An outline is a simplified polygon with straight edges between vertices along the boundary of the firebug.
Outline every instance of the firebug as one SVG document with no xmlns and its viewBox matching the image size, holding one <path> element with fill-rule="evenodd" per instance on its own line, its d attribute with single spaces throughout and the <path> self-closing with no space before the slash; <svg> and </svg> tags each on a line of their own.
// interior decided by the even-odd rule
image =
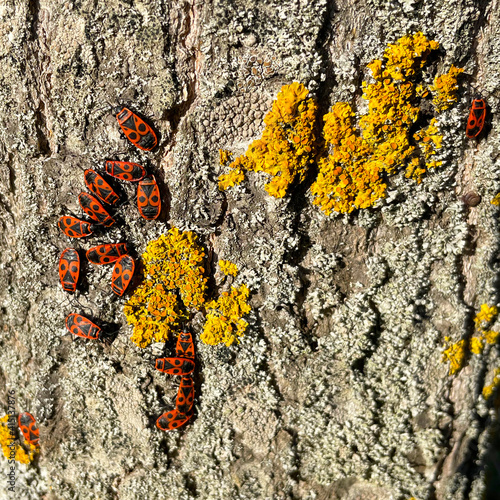
<svg viewBox="0 0 500 500">
<path fill-rule="evenodd" d="M 114 225 L 115 221 L 94 196 L 84 192 L 81 192 L 78 198 L 79 203 L 83 211 L 94 221 L 107 227 Z"/>
<path fill-rule="evenodd" d="M 127 288 L 133 276 L 135 267 L 135 263 L 133 258 L 129 255 L 122 255 L 116 262 L 113 270 L 111 287 L 114 293 L 120 296 L 122 296 Z"/>
<path fill-rule="evenodd" d="M 25 412 L 18 415 L 18 425 L 26 441 L 31 444 L 35 446 L 39 446 L 39 430 L 37 426 L 36 421 L 32 414 Z"/>
<path fill-rule="evenodd" d="M 138 209 L 142 217 L 148 220 L 156 219 L 160 215 L 161 209 L 161 205 L 160 194 L 158 186 L 154 176 L 150 176 L 145 178 L 139 182 L 137 194 L 137 203 Z"/>
<path fill-rule="evenodd" d="M 474 99 L 471 107 L 467 123 L 466 132 L 466 137 L 471 138 L 477 137 L 483 129 L 485 123 L 486 113 L 486 102 L 482 99 Z"/>
<path fill-rule="evenodd" d="M 172 411 L 166 412 L 159 417 L 156 422 L 156 426 L 161 430 L 166 431 L 174 430 L 179 428 L 188 422 L 191 417 L 192 417 L 192 413 L 186 414 L 181 414 L 177 409 L 173 409 Z"/>
<path fill-rule="evenodd" d="M 125 181 L 134 182 L 142 180 L 146 175 L 146 170 L 140 165 L 135 163 L 120 161 L 110 161 L 106 161 L 105 169 L 107 173 L 111 176 Z"/>
<path fill-rule="evenodd" d="M 186 414 L 192 409 L 194 400 L 194 383 L 192 378 L 188 377 L 182 377 L 177 394 L 176 403 L 176 408 L 179 413 Z"/>
<path fill-rule="evenodd" d="M 195 365 L 194 361 L 190 359 L 184 358 L 173 357 L 171 358 L 160 358 L 156 359 L 155 366 L 156 369 L 161 372 L 172 375 L 185 376 L 190 374 L 194 371 Z"/>
<path fill-rule="evenodd" d="M 194 358 L 195 354 L 194 353 L 194 346 L 191 333 L 187 332 L 181 332 L 177 340 L 176 349 L 176 356 L 183 358 Z"/>
<path fill-rule="evenodd" d="M 116 261 L 122 256 L 128 253 L 128 251 L 126 243 L 118 243 L 116 244 L 104 244 L 93 247 L 89 249 L 86 253 L 87 258 L 92 264 L 99 265 L 108 264 L 112 263 Z"/>
<path fill-rule="evenodd" d="M 157 138 L 154 131 L 144 120 L 127 108 L 121 106 L 114 109 L 118 123 L 130 142 L 140 149 L 147 151 L 153 150 L 157 144 Z"/>
<path fill-rule="evenodd" d="M 102 332 L 101 328 L 96 325 L 91 321 L 85 317 L 79 314 L 72 313 L 67 316 L 65 321 L 67 329 L 74 335 L 85 338 L 95 340 L 100 339 Z"/>
<path fill-rule="evenodd" d="M 90 235 L 94 232 L 95 226 L 89 222 L 70 216 L 61 216 L 58 221 L 58 226 L 63 233 L 68 236 L 72 238 L 80 238 L 85 237 Z"/>
<path fill-rule="evenodd" d="M 116 203 L 119 199 L 118 195 L 115 192 L 102 176 L 95 171 L 91 169 L 86 169 L 84 175 L 85 183 L 88 189 L 104 202 L 108 204 L 112 204 Z"/>
<path fill-rule="evenodd" d="M 75 293 L 80 271 L 80 258 L 76 249 L 72 248 L 66 248 L 62 253 L 59 260 L 59 274 L 60 280 L 63 290 Z"/>
</svg>

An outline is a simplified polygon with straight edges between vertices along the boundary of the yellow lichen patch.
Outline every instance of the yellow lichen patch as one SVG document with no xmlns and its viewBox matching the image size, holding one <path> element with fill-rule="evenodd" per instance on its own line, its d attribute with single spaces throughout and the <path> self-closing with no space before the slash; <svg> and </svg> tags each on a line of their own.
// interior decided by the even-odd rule
<svg viewBox="0 0 500 500">
<path fill-rule="evenodd" d="M 500 368 L 496 368 L 494 372 L 494 376 L 492 384 L 485 386 L 482 391 L 482 396 L 483 394 L 484 399 L 488 400 L 491 396 L 492 395 L 494 390 L 500 385 Z"/>
<path fill-rule="evenodd" d="M 496 306 L 489 306 L 486 304 L 482 304 L 480 311 L 476 315 L 474 319 L 477 329 L 491 322 L 498 314 L 498 310 Z"/>
<path fill-rule="evenodd" d="M 496 344 L 500 335 L 500 332 L 495 331 L 491 330 L 482 330 L 482 335 L 485 340 L 488 344 Z"/>
<path fill-rule="evenodd" d="M 500 205 L 500 193 L 498 193 L 491 201 L 490 203 L 494 205 Z"/>
<path fill-rule="evenodd" d="M 431 158 L 441 146 L 442 137 L 438 132 L 435 120 L 426 128 L 411 136 L 410 131 L 419 118 L 418 98 L 428 93 L 421 84 L 417 86 L 413 80 L 422 69 L 430 52 L 438 48 L 438 43 L 427 39 L 421 32 L 403 37 L 394 44 L 389 45 L 384 54 L 384 60 L 374 60 L 368 66 L 375 81 L 371 83 L 363 83 L 363 98 L 369 101 L 367 113 L 359 118 L 359 131 L 354 128 L 355 114 L 348 103 L 336 103 L 324 118 L 323 137 L 334 153 L 318 161 L 319 176 L 311 188 L 315 203 L 327 214 L 333 212 L 349 213 L 354 210 L 372 206 L 385 195 L 386 185 L 383 176 L 395 174 L 403 166 L 407 167 L 406 176 L 413 178 L 419 182 L 426 169 L 441 165 Z M 411 142 L 421 140 L 423 146 L 418 148 Z"/>
<path fill-rule="evenodd" d="M 348 103 L 337 103 L 332 108 L 331 112 L 324 116 L 323 135 L 326 141 L 334 146 L 333 154 L 319 160 L 319 174 L 316 181 L 311 187 L 311 192 L 315 196 L 313 203 L 320 206 L 323 211 L 328 215 L 333 211 L 348 213 L 358 208 L 365 208 L 374 204 L 376 200 L 383 196 L 386 186 L 380 176 L 383 165 L 376 159 L 369 158 L 374 151 L 367 142 L 355 130 L 353 124 L 355 114 Z"/>
<path fill-rule="evenodd" d="M 434 85 L 430 88 L 434 95 L 433 99 L 433 103 L 437 111 L 441 112 L 447 109 L 457 101 L 458 82 L 457 84 L 458 77 L 464 70 L 451 65 L 450 70 L 446 73 L 435 78 Z"/>
<path fill-rule="evenodd" d="M 460 370 L 463 366 L 465 361 L 466 349 L 466 340 L 461 340 L 452 344 L 450 342 L 450 337 L 445 337 L 445 340 L 448 346 L 442 354 L 442 362 L 450 361 L 449 375 L 453 375 Z"/>
<path fill-rule="evenodd" d="M 16 442 L 15 436 L 13 436 L 8 426 L 9 415 L 6 415 L 0 419 L 0 443 L 4 456 L 8 459 L 13 459 L 20 463 L 27 464 L 31 462 L 39 448 L 33 445 L 28 445 L 30 449 L 30 453 L 27 453 L 20 444 Z"/>
<path fill-rule="evenodd" d="M 225 165 L 230 161 L 232 154 L 230 151 L 220 149 L 219 152 L 219 157 L 220 165 Z"/>
<path fill-rule="evenodd" d="M 484 349 L 484 340 L 480 337 L 472 337 L 470 341 L 470 350 L 472 353 L 477 355 L 482 353 Z"/>
<path fill-rule="evenodd" d="M 231 275 L 235 277 L 238 273 L 238 269 L 236 265 L 236 264 L 226 260 L 219 260 L 219 266 L 222 271 L 225 275 Z"/>
<path fill-rule="evenodd" d="M 145 270 L 145 280 L 136 290 L 124 307 L 124 313 L 128 322 L 134 326 L 134 330 L 131 340 L 140 347 L 145 347 L 153 341 L 158 342 L 164 342 L 169 338 L 170 333 L 179 331 L 182 321 L 187 320 L 187 309 L 192 308 L 198 309 L 205 303 L 206 283 L 207 279 L 203 277 L 204 269 L 201 265 L 205 255 L 197 240 L 196 234 L 190 231 L 181 232 L 174 227 L 157 239 L 148 243 L 146 250 L 142 256 Z"/>
<path fill-rule="evenodd" d="M 244 284 L 237 288 L 232 287 L 230 292 L 223 292 L 217 301 L 211 301 L 206 305 L 207 317 L 201 338 L 204 343 L 211 345 L 216 345 L 223 343 L 228 346 L 237 341 L 238 337 L 243 335 L 248 325 L 246 321 L 242 319 L 244 315 L 249 313 L 251 309 L 247 302 L 250 293 L 248 288 Z"/>
<path fill-rule="evenodd" d="M 293 181 L 302 182 L 310 165 L 314 162 L 316 143 L 314 132 L 317 106 L 313 99 L 308 97 L 309 92 L 302 83 L 295 82 L 291 84 L 283 86 L 272 106 L 271 110 L 264 119 L 265 127 L 261 138 L 252 142 L 245 155 L 239 157 L 229 165 L 235 172 L 219 176 L 219 189 L 224 190 L 242 181 L 244 177 L 244 170 L 261 171 L 271 176 L 271 180 L 266 185 L 265 189 L 271 195 L 278 198 L 284 197 Z"/>
<path fill-rule="evenodd" d="M 429 40 L 424 36 L 422 32 L 418 32 L 413 35 L 408 35 L 401 38 L 394 44 L 389 44 L 383 56 L 387 59 L 385 69 L 380 76 L 384 78 L 389 77 L 395 80 L 404 80 L 415 75 L 425 65 L 427 57 L 430 55 L 431 51 L 439 48 L 439 43 L 435 41 Z"/>
<path fill-rule="evenodd" d="M 422 129 L 414 134 L 413 137 L 423 153 L 425 164 L 425 168 L 421 168 L 421 161 L 417 158 L 413 158 L 406 170 L 406 178 L 412 178 L 420 184 L 423 174 L 430 168 L 434 168 L 441 165 L 441 161 L 432 160 L 432 158 L 442 146 L 442 135 L 440 135 L 437 126 L 437 120 L 433 118 L 427 128 Z"/>
</svg>

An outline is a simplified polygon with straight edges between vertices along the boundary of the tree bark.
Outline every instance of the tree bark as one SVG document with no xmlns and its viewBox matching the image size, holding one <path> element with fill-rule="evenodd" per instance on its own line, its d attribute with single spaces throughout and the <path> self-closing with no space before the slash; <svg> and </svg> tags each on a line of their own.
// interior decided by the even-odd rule
<svg viewBox="0 0 500 500">
<path fill-rule="evenodd" d="M 498 412 L 493 398 L 485 402 L 481 392 L 500 362 L 496 345 L 468 358 L 466 366 L 454 377 L 441 360 L 445 335 L 455 342 L 474 335 L 474 316 L 482 303 L 498 304 L 498 209 L 489 202 L 500 191 L 498 122 L 500 46 L 499 1 L 449 0 L 354 1 L 130 0 L 0 0 L 0 400 L 7 409 L 7 391 L 15 389 L 17 410 L 33 412 L 40 426 L 41 454 L 34 464 L 17 467 L 16 498 L 205 499 L 414 499 L 456 500 L 494 498 L 498 479 Z M 283 83 L 304 82 L 325 114 L 336 101 L 360 102 L 367 62 L 382 56 L 387 44 L 417 30 L 440 43 L 439 67 L 445 72 L 452 63 L 466 69 L 456 108 L 444 129 L 443 164 L 417 185 L 397 176 L 380 206 L 349 216 L 326 216 L 312 204 L 306 184 L 284 199 L 273 199 L 264 191 L 262 176 L 251 173 L 243 186 L 223 193 L 218 190 L 219 148 L 241 154 L 263 131 L 263 119 Z M 198 341 L 203 319 L 199 313 L 188 325 L 195 335 L 197 359 L 195 417 L 181 430 L 163 434 L 153 424 L 175 398 L 178 380 L 155 371 L 151 363 L 157 355 L 173 355 L 172 343 L 139 349 L 129 339 L 131 331 L 123 315 L 123 301 L 110 293 L 110 268 L 85 266 L 83 289 L 72 299 L 59 287 L 57 269 L 59 255 L 68 245 L 83 249 L 99 243 L 128 241 L 139 256 L 149 242 L 172 226 L 196 231 L 211 258 L 206 272 L 213 277 L 219 258 L 238 263 L 240 280 L 252 289 L 250 327 L 239 345 L 212 347 Z M 107 231 L 75 243 L 61 234 L 56 223 L 60 215 L 80 213 L 77 201 L 86 168 L 102 169 L 107 158 L 143 163 L 158 178 L 166 211 L 158 222 L 143 221 L 134 204 L 135 187 L 121 184 L 120 222 Z M 152 154 L 134 149 L 122 136 L 111 109 L 118 104 L 128 105 L 151 119 L 161 136 L 159 149 Z M 85 310 L 120 331 L 111 345 L 67 337 L 63 319 L 70 313 Z M 465 140 L 465 122 L 472 95 L 486 98 L 492 117 L 491 131 L 479 142 Z M 473 190 L 483 197 L 478 207 L 468 208 L 459 197 Z M 211 280 L 214 297 L 220 284 Z"/>
</svg>

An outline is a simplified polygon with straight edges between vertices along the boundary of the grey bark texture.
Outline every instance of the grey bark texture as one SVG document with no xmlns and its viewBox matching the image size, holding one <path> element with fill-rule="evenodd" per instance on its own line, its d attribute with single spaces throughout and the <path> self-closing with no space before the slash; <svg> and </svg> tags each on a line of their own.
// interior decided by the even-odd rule
<svg viewBox="0 0 500 500">
<path fill-rule="evenodd" d="M 496 345 L 468 359 L 466 367 L 454 378 L 440 361 L 445 335 L 456 341 L 472 337 L 473 318 L 482 303 L 498 303 L 498 209 L 488 202 L 500 190 L 498 112 L 500 93 L 500 5 L 498 0 L 342 0 L 330 3 L 324 0 L 192 0 L 0 0 L 0 401 L 6 411 L 6 390 L 15 390 L 17 411 L 32 411 L 40 425 L 42 453 L 34 465 L 17 467 L 16 495 L 8 495 L 5 472 L 0 480 L 0 498 L 45 499 L 216 499 L 455 500 L 496 498 L 494 470 L 499 468 L 496 408 L 480 394 L 500 362 Z M 326 216 L 312 205 L 306 188 L 278 201 L 265 193 L 263 175 L 254 174 L 241 186 L 222 194 L 217 187 L 220 148 L 240 153 L 263 132 L 263 118 L 282 85 L 299 80 L 314 94 L 323 112 L 340 99 L 360 103 L 360 83 L 367 78 L 366 63 L 382 55 L 387 44 L 417 30 L 441 43 L 439 67 L 444 73 L 453 62 L 467 73 L 457 105 L 442 122 L 444 163 L 417 185 L 397 175 L 379 206 L 348 217 Z M 84 311 L 60 289 L 56 267 L 61 250 L 73 244 L 56 227 L 61 214 L 80 213 L 76 197 L 84 189 L 83 168 L 99 168 L 109 157 L 145 163 L 158 178 L 166 207 L 162 222 L 141 220 L 134 205 L 134 187 L 122 185 L 121 222 L 101 235 L 75 244 L 82 249 L 101 242 L 129 241 L 140 256 L 148 242 L 173 226 L 196 231 L 211 257 L 211 276 L 220 257 L 238 263 L 239 281 L 252 289 L 250 327 L 240 345 L 212 347 L 197 341 L 196 416 L 181 432 L 161 433 L 153 422 L 174 400 L 179 381 L 153 370 L 153 357 L 173 352 L 172 344 L 136 348 L 122 312 L 123 300 L 113 296 L 109 287 L 111 268 L 86 266 L 84 290 L 76 296 L 95 316 L 122 329 L 111 346 L 67 337 L 63 322 L 68 313 Z M 162 135 L 156 153 L 143 153 L 124 141 L 110 108 L 125 103 L 149 117 Z M 464 128 L 472 95 L 486 97 L 493 116 L 490 134 L 479 142 L 465 140 Z M 480 193 L 483 201 L 475 208 L 466 207 L 459 197 L 471 190 Z M 203 318 L 198 315 L 189 325 L 198 340 Z"/>
</svg>

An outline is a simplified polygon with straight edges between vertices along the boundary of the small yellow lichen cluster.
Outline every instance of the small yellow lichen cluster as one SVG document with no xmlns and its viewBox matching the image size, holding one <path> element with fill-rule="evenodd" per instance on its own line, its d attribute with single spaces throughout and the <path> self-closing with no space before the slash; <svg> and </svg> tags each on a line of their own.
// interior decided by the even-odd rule
<svg viewBox="0 0 500 500">
<path fill-rule="evenodd" d="M 491 201 L 490 203 L 494 205 L 500 205 L 500 193 L 498 193 Z"/>
<path fill-rule="evenodd" d="M 208 345 L 217 345 L 223 342 L 227 347 L 236 342 L 237 338 L 243 335 L 248 325 L 246 321 L 241 318 L 245 315 L 249 313 L 251 309 L 247 302 L 250 292 L 248 288 L 244 284 L 237 288 L 231 287 L 231 292 L 223 292 L 217 301 L 211 301 L 206 305 L 207 317 L 203 332 L 201 335 L 201 340 Z"/>
<path fill-rule="evenodd" d="M 480 312 L 475 316 L 474 321 L 479 334 L 471 338 L 470 349 L 473 354 L 481 354 L 485 346 L 485 342 L 489 344 L 495 344 L 500 336 L 500 332 L 498 332 L 488 329 L 489 324 L 493 321 L 498 314 L 498 310 L 496 306 L 489 306 L 486 304 L 482 304 L 481 307 Z"/>
<path fill-rule="evenodd" d="M 230 275 L 234 277 L 238 274 L 238 269 L 236 265 L 236 264 L 226 260 L 219 260 L 219 266 L 222 271 L 225 275 Z"/>
<path fill-rule="evenodd" d="M 265 189 L 271 195 L 278 198 L 284 197 L 292 183 L 296 180 L 302 183 L 310 166 L 314 161 L 316 145 L 316 139 L 314 134 L 317 106 L 313 99 L 308 97 L 309 92 L 302 83 L 295 82 L 291 84 L 283 86 L 272 106 L 272 110 L 265 116 L 264 122 L 266 126 L 261 138 L 252 142 L 245 155 L 239 157 L 229 165 L 232 172 L 219 176 L 219 188 L 223 190 L 240 183 L 244 178 L 244 170 L 251 170 L 256 172 L 263 171 L 272 177 Z"/>
<path fill-rule="evenodd" d="M 219 151 L 220 165 L 224 166 L 225 165 L 230 161 L 232 154 L 230 151 L 220 149 Z"/>
<path fill-rule="evenodd" d="M 478 355 L 482 353 L 485 347 L 485 343 L 492 344 L 496 343 L 500 337 L 500 332 L 487 329 L 489 325 L 498 314 L 497 306 L 490 306 L 483 304 L 474 319 L 475 324 L 478 331 L 479 335 L 471 337 L 470 341 L 462 340 L 454 344 L 450 344 L 450 337 L 445 337 L 448 347 L 443 351 L 442 362 L 450 361 L 449 375 L 452 375 L 459 371 L 464 365 L 467 348 L 474 354 Z"/>
<path fill-rule="evenodd" d="M 442 135 L 440 135 L 436 125 L 437 121 L 434 117 L 427 128 L 422 129 L 414 134 L 413 137 L 422 151 L 425 159 L 425 169 L 421 165 L 421 160 L 417 157 L 413 158 L 407 167 L 405 176 L 408 178 L 412 178 L 419 183 L 421 182 L 423 174 L 430 168 L 434 168 L 440 166 L 443 162 L 431 160 L 432 156 L 436 154 L 437 150 L 441 148 L 442 142 Z"/>
<path fill-rule="evenodd" d="M 449 108 L 454 103 L 457 101 L 458 82 L 457 83 L 458 77 L 464 70 L 451 65 L 450 70 L 446 73 L 435 78 L 434 83 L 430 90 L 434 93 L 433 103 L 437 111 L 441 112 Z"/>
<path fill-rule="evenodd" d="M 442 355 L 442 362 L 450 361 L 449 375 L 453 375 L 460 370 L 463 366 L 465 361 L 466 351 L 466 340 L 461 340 L 456 343 L 450 344 L 450 337 L 445 337 L 445 342 L 449 345 L 447 349 L 445 349 Z"/>
<path fill-rule="evenodd" d="M 494 372 L 494 376 L 492 384 L 485 386 L 482 391 L 482 396 L 483 394 L 484 399 L 488 400 L 491 396 L 492 395 L 494 390 L 499 386 L 500 386 L 500 368 L 496 368 Z"/>
<path fill-rule="evenodd" d="M 13 459 L 20 463 L 27 464 L 32 461 L 38 449 L 38 447 L 34 445 L 28 444 L 30 448 L 30 452 L 26 453 L 22 446 L 18 443 L 14 443 L 15 437 L 11 434 L 11 430 L 8 426 L 9 415 L 6 415 L 0 419 L 0 443 L 4 456 L 8 459 Z"/>
<path fill-rule="evenodd" d="M 421 85 L 416 85 L 413 80 L 425 65 L 428 55 L 440 45 L 436 42 L 428 40 L 421 32 L 403 37 L 394 44 L 389 45 L 384 54 L 384 60 L 373 60 L 367 67 L 371 70 L 375 83 L 363 83 L 364 99 L 369 100 L 368 113 L 359 119 L 360 133 L 354 127 L 355 114 L 348 103 L 337 103 L 324 118 L 323 136 L 327 144 L 333 147 L 333 154 L 318 163 L 320 173 L 311 188 L 315 203 L 328 215 L 333 211 L 348 213 L 358 209 L 373 206 L 378 199 L 385 195 L 386 184 L 381 176 L 394 174 L 402 166 L 409 163 L 406 176 L 413 178 L 419 182 L 426 169 L 420 166 L 422 161 L 427 168 L 438 166 L 440 162 L 429 160 L 441 146 L 442 137 L 438 133 L 435 121 L 412 136 L 414 140 L 423 144 L 420 149 L 411 144 L 410 130 L 419 118 L 420 110 L 416 104 L 416 98 L 424 96 L 428 93 Z M 421 148 L 424 159 L 418 157 Z"/>
<path fill-rule="evenodd" d="M 197 240 L 196 234 L 190 231 L 181 232 L 174 227 L 157 239 L 148 243 L 146 250 L 142 257 L 145 269 L 146 281 L 137 288 L 134 294 L 124 306 L 124 313 L 128 322 L 134 326 L 134 331 L 131 340 L 140 347 L 145 347 L 153 341 L 158 342 L 164 342 L 168 339 L 170 332 L 177 332 L 181 326 L 181 322 L 187 319 L 186 309 L 193 308 L 198 309 L 204 304 L 207 279 L 203 277 L 204 269 L 201 264 L 205 255 Z"/>
</svg>

